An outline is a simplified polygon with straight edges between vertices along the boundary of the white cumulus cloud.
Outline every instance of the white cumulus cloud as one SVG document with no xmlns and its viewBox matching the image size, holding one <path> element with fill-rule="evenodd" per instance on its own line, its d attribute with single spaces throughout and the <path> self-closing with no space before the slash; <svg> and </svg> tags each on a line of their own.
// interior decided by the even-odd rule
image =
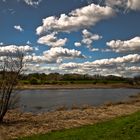
<svg viewBox="0 0 140 140">
<path fill-rule="evenodd" d="M 96 60 L 92 62 L 76 63 L 70 63 L 62 64 L 63 69 L 64 68 L 67 68 L 68 65 L 68 69 L 71 65 L 73 69 L 73 65 L 74 67 L 74 68 L 78 66 L 79 67 L 80 65 L 81 69 L 83 67 L 89 67 L 91 69 L 99 67 L 105 67 L 114 66 L 125 63 L 133 63 L 140 62 L 140 55 L 136 54 L 129 54 L 131 55 L 127 55 L 122 57 L 113 58 L 105 59 Z"/>
<path fill-rule="evenodd" d="M 58 39 L 55 35 L 55 33 L 51 33 L 53 34 L 49 34 L 40 38 L 39 38 L 37 42 L 40 44 L 49 45 L 47 46 L 54 47 L 61 47 L 65 45 L 67 41 L 67 38 L 62 39 Z"/>
<path fill-rule="evenodd" d="M 23 46 L 10 45 L 8 46 L 0 46 L 0 55 L 4 56 L 5 55 L 8 53 L 9 55 L 9 53 L 12 54 L 10 53 L 14 54 L 18 52 L 22 52 L 25 53 L 33 50 L 33 48 L 27 45 Z"/>
<path fill-rule="evenodd" d="M 128 9 L 129 8 L 133 10 L 140 10 L 140 0 L 128 0 L 128 4 L 127 2 Z"/>
<path fill-rule="evenodd" d="M 98 40 L 102 38 L 102 36 L 100 36 L 97 34 L 93 34 L 86 29 L 85 28 L 82 32 L 83 36 L 82 43 L 86 45 L 88 47 L 86 48 L 92 49 L 92 44 L 93 42 Z"/>
<path fill-rule="evenodd" d="M 84 54 L 83 56 L 81 52 L 74 49 L 71 49 L 59 47 L 54 47 L 56 48 L 51 48 L 50 50 L 44 51 L 42 56 L 32 55 L 26 56 L 25 60 L 30 61 L 28 62 L 43 63 L 60 63 L 64 60 L 62 59 L 68 59 L 81 58 L 85 58 Z"/>
<path fill-rule="evenodd" d="M 93 74 L 91 75 L 97 74 L 108 75 L 112 74 L 126 76 L 131 76 L 135 70 L 136 71 L 139 72 L 139 66 L 132 66 L 132 65 L 140 62 L 140 55 L 138 54 L 131 54 L 129 55 L 125 55 L 127 56 L 113 58 L 105 59 L 96 60 L 92 62 L 77 63 L 75 62 L 64 63 L 60 65 L 59 69 L 63 71 L 66 71 L 70 73 L 74 73 L 89 74 Z M 129 73 L 128 71 L 129 69 Z M 131 71 L 132 69 L 132 73 Z"/>
<path fill-rule="evenodd" d="M 111 49 L 116 52 L 129 52 L 134 51 L 132 52 L 140 51 L 140 37 L 135 37 L 129 40 L 124 41 L 118 40 L 113 40 L 109 42 L 108 42 L 105 44 L 111 48 L 109 49 Z"/>
<path fill-rule="evenodd" d="M 106 4 L 107 6 L 121 8 L 133 10 L 140 10 L 140 0 L 106 0 Z"/>
<path fill-rule="evenodd" d="M 81 52 L 74 49 L 62 48 L 63 47 L 58 47 L 56 48 L 52 48 L 49 50 L 44 52 L 44 56 L 50 60 L 53 60 L 51 61 L 56 60 L 61 60 L 59 59 L 64 57 L 65 58 L 73 58 L 71 59 L 76 58 L 85 58 L 84 54 L 83 56 Z"/>
<path fill-rule="evenodd" d="M 77 47 L 80 47 L 81 45 L 81 43 L 80 42 L 76 42 L 73 44 Z"/>
<path fill-rule="evenodd" d="M 65 14 L 61 14 L 60 17 L 51 16 L 44 19 L 43 20 L 43 25 L 38 27 L 36 30 L 36 33 L 39 35 L 49 31 L 53 31 L 64 32 L 68 32 L 75 31 L 79 29 L 84 28 L 91 26 L 93 26 L 98 22 L 104 19 L 106 19 L 114 16 L 115 14 L 114 10 L 111 8 L 107 6 L 105 6 L 105 7 L 93 4 L 90 4 L 90 5 L 74 10 L 67 15 Z"/>
</svg>

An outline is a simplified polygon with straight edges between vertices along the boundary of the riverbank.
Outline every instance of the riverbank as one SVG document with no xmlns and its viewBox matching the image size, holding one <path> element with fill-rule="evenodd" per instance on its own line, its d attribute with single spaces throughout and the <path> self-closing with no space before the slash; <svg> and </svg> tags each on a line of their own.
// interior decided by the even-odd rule
<svg viewBox="0 0 140 140">
<path fill-rule="evenodd" d="M 35 135 L 28 137 L 19 138 L 16 140 L 115 140 L 113 139 L 120 140 L 136 140 L 140 139 L 140 111 L 133 113 L 130 115 L 128 115 L 109 120 L 109 121 L 102 122 L 92 125 L 81 126 L 81 127 L 58 131 L 47 133 L 45 134 Z"/>
<path fill-rule="evenodd" d="M 103 88 L 101 89 L 114 88 L 136 88 L 140 89 L 140 85 L 132 85 L 124 83 L 113 83 L 115 84 L 111 83 L 113 84 L 64 84 L 58 85 L 60 84 L 49 85 L 51 84 L 47 85 L 19 85 L 16 87 L 17 89 L 26 90 L 26 89 L 33 90 L 39 89 L 39 90 L 43 89 L 47 89 L 51 90 L 56 89 L 99 89 Z"/>
<path fill-rule="evenodd" d="M 100 107 L 85 106 L 80 108 L 74 108 L 71 110 L 66 110 L 63 108 L 61 108 L 57 111 L 44 113 L 40 114 L 25 113 L 19 112 L 21 111 L 13 110 L 9 111 L 5 117 L 4 123 L 0 125 L 0 129 L 3 134 L 9 138 L 15 138 L 19 137 L 28 136 L 36 134 L 42 134 L 56 130 L 68 129 L 85 125 L 94 124 L 98 122 L 106 121 L 119 116 L 126 115 L 133 113 L 137 111 L 140 111 L 140 94 L 136 95 L 138 96 L 131 96 L 130 100 L 126 102 L 120 102 L 115 104 L 109 103 L 106 104 Z"/>
</svg>

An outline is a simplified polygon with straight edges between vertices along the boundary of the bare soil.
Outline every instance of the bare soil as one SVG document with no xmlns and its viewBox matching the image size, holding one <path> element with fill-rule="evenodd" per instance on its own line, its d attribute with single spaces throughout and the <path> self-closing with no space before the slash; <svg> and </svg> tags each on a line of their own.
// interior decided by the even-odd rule
<svg viewBox="0 0 140 140">
<path fill-rule="evenodd" d="M 13 139 L 18 137 L 29 136 L 35 134 L 40 134 L 46 133 L 52 131 L 66 129 L 82 126 L 83 125 L 94 124 L 98 122 L 105 121 L 119 116 L 126 115 L 133 113 L 137 111 L 140 111 L 140 94 L 136 95 L 138 96 L 132 96 L 130 100 L 126 102 L 120 102 L 116 104 L 108 103 L 100 107 L 84 106 L 80 108 L 75 107 L 71 110 L 65 110 L 65 108 L 61 108 L 57 111 L 44 113 L 41 114 L 23 113 L 17 110 L 10 110 L 5 117 L 4 122 L 5 123 L 0 124 L 0 136 L 0 140 L 2 139 L 1 137 L 5 137 L 8 139 Z"/>
</svg>

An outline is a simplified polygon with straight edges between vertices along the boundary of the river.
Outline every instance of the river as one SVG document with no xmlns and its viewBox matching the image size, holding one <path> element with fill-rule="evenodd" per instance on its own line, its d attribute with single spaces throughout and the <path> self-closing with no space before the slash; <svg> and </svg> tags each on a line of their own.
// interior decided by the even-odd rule
<svg viewBox="0 0 140 140">
<path fill-rule="evenodd" d="M 138 89 L 126 89 L 121 88 L 117 89 L 72 89 L 50 90 L 24 90 L 20 91 L 20 107 L 23 112 L 44 112 L 54 110 L 59 107 L 61 106 L 65 106 L 69 108 L 73 106 L 73 105 L 78 106 L 88 105 L 99 106 L 105 104 L 103 103 L 111 102 L 115 103 L 116 102 L 128 100 L 130 95 L 135 95 L 140 92 L 140 90 Z"/>
</svg>

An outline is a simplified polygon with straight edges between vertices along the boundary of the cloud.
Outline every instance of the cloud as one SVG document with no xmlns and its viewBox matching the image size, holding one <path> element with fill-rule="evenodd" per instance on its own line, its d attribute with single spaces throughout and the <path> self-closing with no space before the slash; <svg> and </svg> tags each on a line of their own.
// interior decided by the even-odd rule
<svg viewBox="0 0 140 140">
<path fill-rule="evenodd" d="M 66 42 L 67 42 L 67 38 L 62 39 L 58 39 L 55 35 L 55 33 L 54 33 L 47 35 L 40 38 L 39 38 L 37 42 L 40 44 L 49 45 L 47 46 L 54 47 L 60 47 L 65 46 Z"/>
<path fill-rule="evenodd" d="M 53 66 L 52 64 L 51 67 L 49 63 L 49 65 L 42 66 L 44 65 L 36 64 L 27 64 L 26 67 L 26 72 L 29 73 L 56 73 L 54 72 L 58 71 L 58 67 Z"/>
<path fill-rule="evenodd" d="M 76 65 L 79 66 L 83 66 L 83 65 L 90 68 L 100 67 L 105 66 L 103 67 L 114 66 L 125 63 L 133 63 L 140 62 L 140 55 L 136 54 L 131 54 L 121 57 L 106 59 L 104 59 L 96 60 L 92 62 L 84 62 L 83 64 L 77 63 L 73 63 L 75 67 Z M 72 63 L 68 63 L 66 64 L 61 64 L 63 65 L 61 66 L 66 68 L 68 65 L 68 68 L 71 64 Z"/>
<path fill-rule="evenodd" d="M 32 51 L 33 49 L 33 48 L 27 45 L 23 46 L 10 45 L 8 46 L 0 46 L 0 55 L 3 56 L 10 53 L 11 54 L 16 54 L 18 52 L 26 53 Z"/>
<path fill-rule="evenodd" d="M 93 75 L 97 74 L 104 75 L 109 75 L 111 74 L 121 76 L 133 76 L 137 74 L 139 74 L 140 70 L 139 61 L 140 63 L 140 55 L 138 54 L 132 54 L 121 57 L 112 58 L 106 59 L 101 59 L 90 62 L 86 61 L 88 62 L 79 63 L 73 62 L 65 63 L 61 63 L 63 59 L 65 59 L 70 58 L 70 59 L 74 58 L 81 57 L 80 52 L 78 56 L 77 54 L 78 54 L 75 49 L 72 53 L 72 50 L 68 50 L 64 48 L 59 49 L 57 48 L 51 48 L 51 49 L 45 52 L 44 53 L 42 56 L 37 56 L 35 55 L 31 56 L 26 56 L 26 60 L 30 60 L 28 61 L 33 63 L 29 63 L 28 71 L 31 72 L 35 71 L 38 72 L 45 72 L 49 73 L 51 72 L 70 73 L 89 74 Z"/>
<path fill-rule="evenodd" d="M 105 52 L 111 52 L 113 50 L 106 48 L 108 49 L 103 49 L 100 51 Z"/>
<path fill-rule="evenodd" d="M 51 48 L 50 50 L 44 52 L 44 56 L 50 60 L 53 61 L 53 60 L 57 60 L 58 61 L 64 57 L 65 58 L 72 58 L 70 59 L 77 58 L 85 58 L 85 56 L 81 54 L 81 52 L 74 49 L 62 48 L 63 47 L 59 47 L 55 48 Z"/>
<path fill-rule="evenodd" d="M 31 45 L 32 43 L 28 40 L 26 43 L 26 44 Z"/>
<path fill-rule="evenodd" d="M 82 32 L 83 36 L 82 43 L 86 45 L 87 47 L 88 48 L 92 50 L 92 44 L 93 42 L 98 40 L 102 38 L 102 36 L 100 36 L 97 34 L 93 34 L 86 29 L 85 28 Z M 93 50 L 95 50 L 94 48 Z"/>
<path fill-rule="evenodd" d="M 140 10 L 140 0 L 128 0 L 128 4 L 127 2 L 128 9 L 129 8 L 133 10 Z"/>
<path fill-rule="evenodd" d="M 98 40 L 103 38 L 101 37 L 103 36 L 97 35 L 99 34 L 94 34 L 90 32 L 86 29 L 85 28 L 82 32 L 82 38 L 81 42 L 75 42 L 74 46 L 75 45 L 77 47 L 79 47 L 83 45 L 87 45 L 85 46 L 91 50 L 89 51 L 99 51 L 99 49 L 97 48 L 93 48 L 93 42 Z"/>
<path fill-rule="evenodd" d="M 125 67 L 123 71 L 121 71 L 122 74 L 130 77 L 130 76 L 133 77 L 137 75 L 139 75 L 140 71 L 140 66 L 132 66 L 128 67 Z"/>
<path fill-rule="evenodd" d="M 126 10 L 128 9 L 133 10 L 140 10 L 140 0 L 106 0 L 106 5 L 111 7 L 122 8 Z"/>
<path fill-rule="evenodd" d="M 81 43 L 80 42 L 76 42 L 73 44 L 77 47 L 80 47 L 81 45 Z"/>
<path fill-rule="evenodd" d="M 128 71 L 139 72 L 140 72 L 140 67 L 136 66 L 131 66 L 133 67 L 128 67 L 124 68 Z"/>
<path fill-rule="evenodd" d="M 27 5 L 31 6 L 35 6 L 35 7 L 39 5 L 42 1 L 43 0 L 23 0 Z"/>
<path fill-rule="evenodd" d="M 106 5 L 112 7 L 116 6 L 124 8 L 125 7 L 127 7 L 127 4 L 128 0 L 106 0 Z"/>
<path fill-rule="evenodd" d="M 30 61 L 28 62 L 43 63 L 60 63 L 64 60 L 62 59 L 67 59 L 82 58 L 86 58 L 81 52 L 74 49 L 69 49 L 60 47 L 56 47 L 54 48 L 49 49 L 51 50 L 44 51 L 42 56 L 30 55 L 25 58 L 25 60 Z"/>
<path fill-rule="evenodd" d="M 106 43 L 106 45 L 110 47 L 110 49 L 111 49 L 116 52 L 135 52 L 140 51 L 140 37 L 135 37 L 131 39 L 126 41 L 116 40 L 117 41 L 113 40 L 111 41 Z"/>
<path fill-rule="evenodd" d="M 15 25 L 14 28 L 19 31 L 22 32 L 24 31 L 22 27 L 19 25 Z"/>
<path fill-rule="evenodd" d="M 38 51 L 40 49 L 37 47 L 35 47 L 35 51 Z"/>
<path fill-rule="evenodd" d="M 99 49 L 97 48 L 92 48 L 91 51 L 96 52 L 94 51 L 99 51 Z"/>
<path fill-rule="evenodd" d="M 92 4 L 89 5 L 75 10 L 74 10 L 67 15 L 65 14 L 61 14 L 60 17 L 51 16 L 46 18 L 47 19 L 43 19 L 43 25 L 38 27 L 36 30 L 36 33 L 39 35 L 43 34 L 49 31 L 67 32 L 75 31 L 79 29 L 85 28 L 96 25 L 96 23 L 102 20 L 110 18 L 114 16 L 115 14 L 114 10 L 111 8 L 107 6 L 103 7 L 98 5 Z"/>
<path fill-rule="evenodd" d="M 109 66 L 112 65 L 110 66 L 118 64 L 126 63 L 130 62 L 128 63 L 132 62 L 130 63 L 135 63 L 140 61 L 140 55 L 136 54 L 131 54 L 121 57 L 107 59 L 103 59 L 94 61 L 93 64 L 97 66 Z"/>
<path fill-rule="evenodd" d="M 36 7 L 43 1 L 41 0 L 15 0 L 18 2 L 22 1 L 28 5 L 31 6 Z M 6 2 L 8 0 L 3 0 L 1 1 Z"/>
<path fill-rule="evenodd" d="M 2 42 L 0 42 L 0 46 L 4 45 L 4 43 Z"/>
<path fill-rule="evenodd" d="M 135 66 L 130 66 L 132 65 L 140 62 L 140 55 L 138 54 L 131 54 L 129 55 L 125 55 L 127 56 L 113 58 L 105 59 L 96 60 L 92 62 L 76 63 L 74 62 L 64 63 L 60 65 L 59 69 L 63 71 L 67 71 L 69 73 L 73 73 L 90 74 L 92 75 L 97 74 L 108 75 L 112 74 L 119 75 L 125 75 L 129 76 L 126 68 L 128 67 L 132 67 L 134 71 L 134 67 L 137 67 Z M 131 74 L 133 73 L 132 71 Z M 137 70 L 139 70 L 138 68 Z"/>
</svg>

